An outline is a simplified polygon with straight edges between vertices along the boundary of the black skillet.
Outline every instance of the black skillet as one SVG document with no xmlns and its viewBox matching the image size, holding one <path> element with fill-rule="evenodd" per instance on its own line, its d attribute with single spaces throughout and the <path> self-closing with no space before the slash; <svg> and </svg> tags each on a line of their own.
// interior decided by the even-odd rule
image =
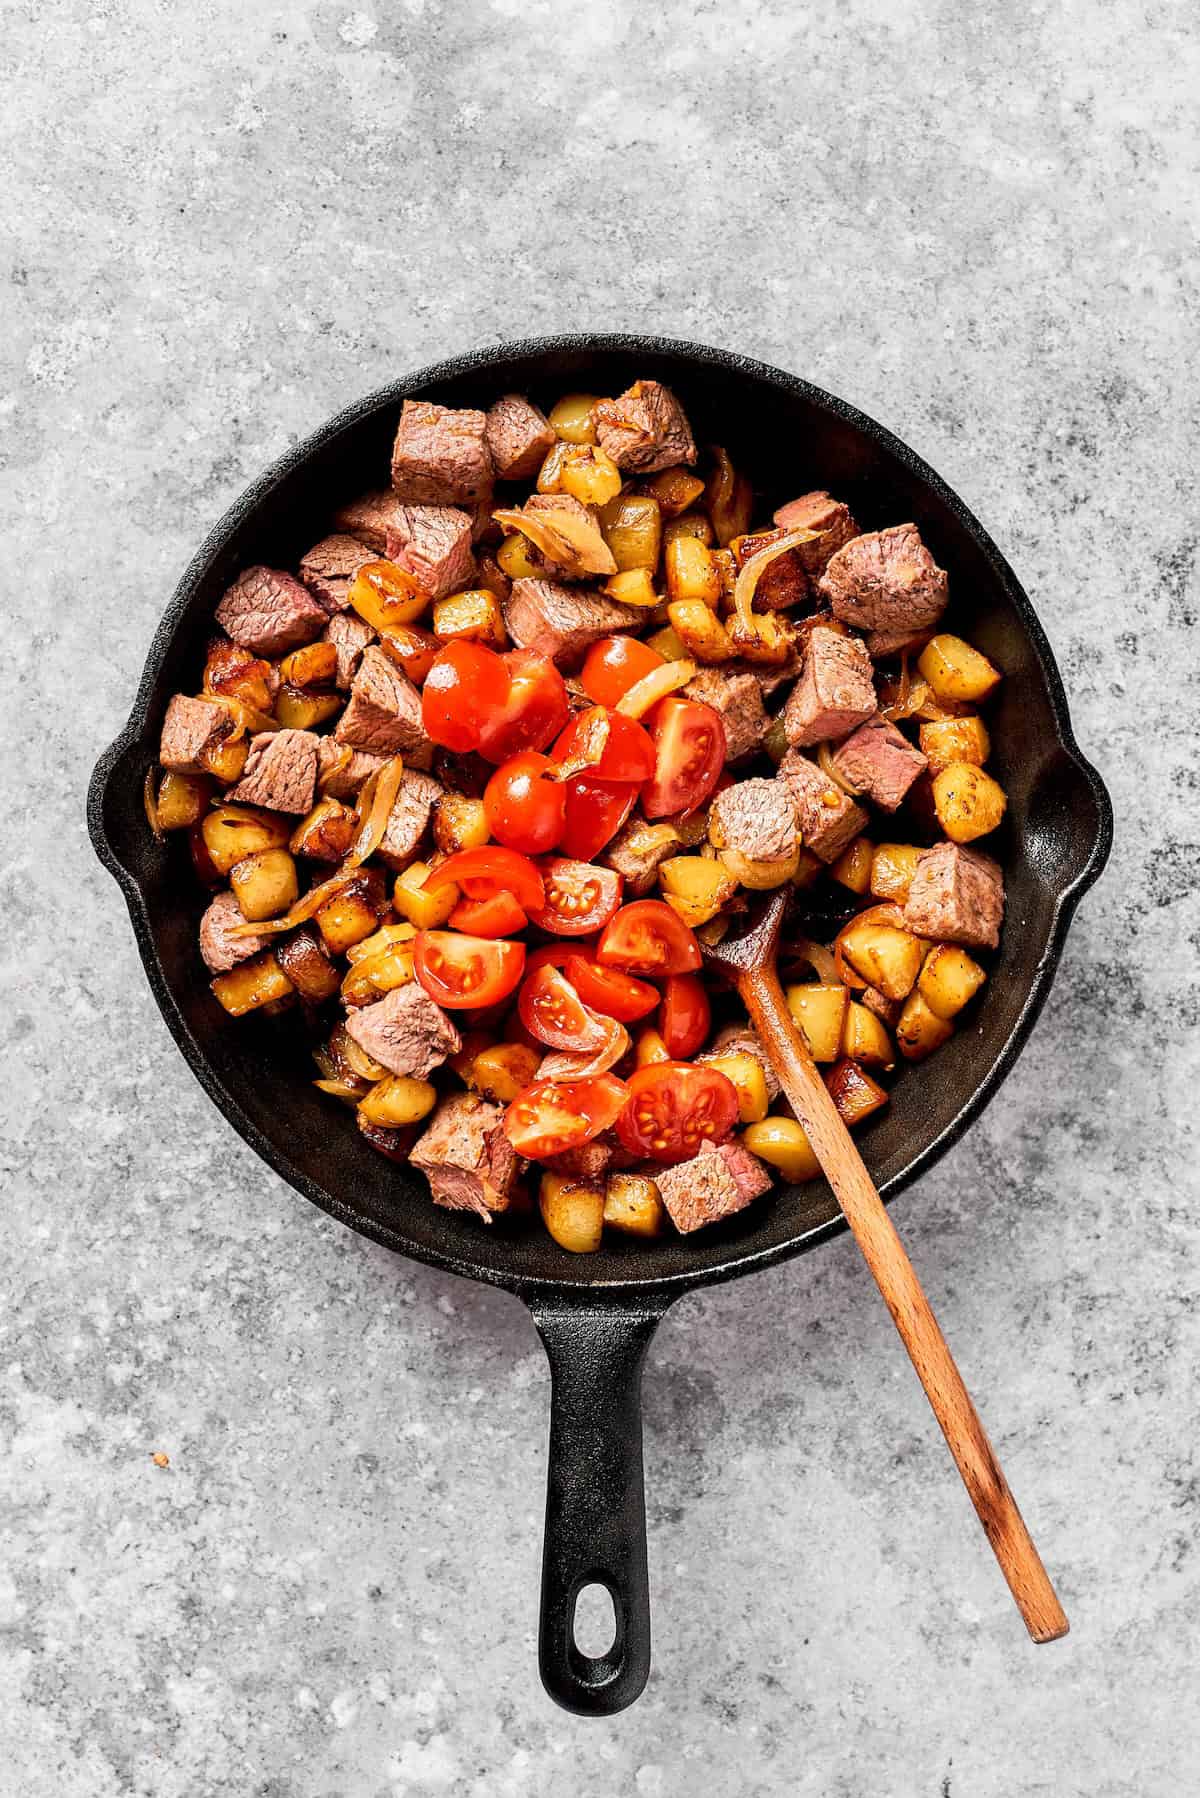
<svg viewBox="0 0 1200 1798">
<path fill-rule="evenodd" d="M 901 441 L 855 409 L 787 373 L 721 350 L 655 338 L 567 336 L 478 351 L 417 373 L 353 405 L 274 465 L 226 514 L 188 568 L 159 626 L 127 727 L 98 762 L 89 791 L 89 826 L 98 855 L 122 886 L 151 988 L 189 1066 L 233 1126 L 282 1178 L 343 1223 L 412 1258 L 514 1291 L 528 1304 L 552 1365 L 549 1474 L 540 1630 L 541 1678 L 559 1703 L 580 1713 L 613 1714 L 637 1699 L 649 1674 L 650 1638 L 640 1411 L 640 1377 L 648 1344 L 665 1311 L 685 1291 L 767 1266 L 826 1241 L 846 1226 L 823 1181 L 788 1190 L 697 1236 L 653 1242 L 609 1239 L 595 1256 L 572 1257 L 540 1229 L 508 1230 L 432 1206 L 423 1181 L 375 1153 L 314 1088 L 305 1046 L 286 1018 L 230 1020 L 212 1001 L 195 945 L 202 900 L 179 837 L 160 847 L 147 828 L 141 795 L 170 693 L 194 690 L 215 603 L 238 570 L 254 562 L 293 567 L 339 502 L 386 481 L 395 418 L 406 395 L 479 406 L 515 389 L 547 402 L 568 389 L 614 394 L 639 377 L 660 377 L 679 392 L 701 443 L 722 442 L 755 483 L 759 514 L 811 487 L 828 487 L 847 500 L 865 529 L 912 519 L 952 579 L 950 616 L 1006 674 L 993 715 L 993 769 L 1010 796 L 1006 822 L 994 845 L 1007 870 L 1008 908 L 1001 950 L 976 1017 L 928 1063 L 899 1077 L 891 1105 L 868 1124 L 858 1140 L 880 1192 L 889 1199 L 933 1163 L 979 1114 L 1015 1061 L 1046 998 L 1077 901 L 1102 870 L 1111 844 L 1111 805 L 1102 781 L 1074 744 L 1060 675 L 1031 604 L 996 547 L 961 501 Z M 592 1582 L 608 1588 L 616 1614 L 616 1638 L 606 1655 L 587 1658 L 574 1642 L 575 1599 Z"/>
</svg>

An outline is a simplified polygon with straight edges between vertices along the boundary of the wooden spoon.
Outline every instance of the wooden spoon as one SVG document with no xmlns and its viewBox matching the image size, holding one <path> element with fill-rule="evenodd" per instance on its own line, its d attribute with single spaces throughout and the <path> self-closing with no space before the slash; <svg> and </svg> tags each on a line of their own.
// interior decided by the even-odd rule
<svg viewBox="0 0 1200 1798">
<path fill-rule="evenodd" d="M 776 893 L 744 934 L 704 948 L 705 960 L 733 981 L 798 1119 L 808 1137 L 893 1318 L 1031 1637 L 1040 1644 L 1066 1635 L 1069 1624 L 917 1276 L 878 1193 L 788 1009 L 775 969 L 776 949 L 789 895 Z"/>
</svg>

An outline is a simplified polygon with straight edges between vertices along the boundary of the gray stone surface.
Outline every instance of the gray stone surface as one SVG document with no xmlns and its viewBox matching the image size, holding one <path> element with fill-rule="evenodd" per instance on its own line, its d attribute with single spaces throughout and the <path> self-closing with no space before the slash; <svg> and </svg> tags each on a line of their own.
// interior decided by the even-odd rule
<svg viewBox="0 0 1200 1798">
<path fill-rule="evenodd" d="M 860 1798 L 1164 1798 L 1200 1784 L 1196 1417 L 1197 1307 L 1197 511 L 1195 15 L 1172 0 L 776 7 L 311 2 L 14 1 L 3 10 L 8 293 L 3 334 L 4 712 L 4 1246 L 0 1277 L 0 1791 L 21 1798 L 354 1798 L 700 1792 Z M 1081 738 L 1114 789 L 1119 830 L 1111 872 L 1078 917 L 1054 996 L 1017 1071 L 971 1136 L 899 1205 L 898 1216 L 1064 1594 L 1075 1632 L 1055 1648 L 1028 1647 L 884 1313 L 850 1244 L 680 1304 L 659 1335 L 646 1385 L 656 1669 L 641 1705 L 609 1723 L 572 1720 L 542 1697 L 533 1656 L 547 1389 L 544 1361 L 517 1302 L 398 1261 L 313 1212 L 232 1137 L 183 1066 L 147 993 L 117 890 L 90 856 L 81 805 L 91 761 L 122 722 L 160 607 L 200 535 L 268 460 L 346 401 L 405 369 L 474 343 L 585 325 L 655 329 L 732 345 L 805 373 L 896 427 L 965 495 L 1015 562 L 1059 651 Z"/>
</svg>

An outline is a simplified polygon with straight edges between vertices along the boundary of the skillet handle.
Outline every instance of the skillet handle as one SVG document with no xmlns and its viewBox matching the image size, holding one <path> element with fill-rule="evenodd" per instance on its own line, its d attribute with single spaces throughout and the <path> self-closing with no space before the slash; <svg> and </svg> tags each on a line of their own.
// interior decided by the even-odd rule
<svg viewBox="0 0 1200 1798">
<path fill-rule="evenodd" d="M 655 1299 L 629 1308 L 598 1300 L 531 1302 L 531 1310 L 550 1362 L 552 1381 L 547 1500 L 542 1577 L 539 1659 L 541 1677 L 549 1694 L 566 1709 L 580 1714 L 612 1715 L 632 1704 L 644 1689 L 650 1666 L 650 1619 L 645 1520 L 640 1393 L 644 1356 L 668 1303 Z M 578 1593 L 591 1584 L 603 1585 L 612 1599 L 617 1629 L 611 1648 L 598 1658 L 583 1654 L 573 1638 Z"/>
</svg>

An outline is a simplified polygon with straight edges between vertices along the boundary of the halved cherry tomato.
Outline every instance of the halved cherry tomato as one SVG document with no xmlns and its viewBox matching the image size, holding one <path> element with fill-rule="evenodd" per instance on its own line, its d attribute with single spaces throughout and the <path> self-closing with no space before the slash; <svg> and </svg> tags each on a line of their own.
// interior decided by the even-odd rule
<svg viewBox="0 0 1200 1798">
<path fill-rule="evenodd" d="M 486 845 L 454 853 L 430 872 L 423 883 L 422 890 L 434 893 L 448 885 L 457 885 L 470 900 L 487 900 L 500 893 L 512 895 L 523 910 L 538 909 L 544 902 L 544 881 L 536 865 L 526 855 L 507 847 Z"/>
<path fill-rule="evenodd" d="M 738 1095 L 731 1081 L 716 1068 L 677 1061 L 652 1063 L 637 1070 L 628 1081 L 629 1101 L 617 1121 L 617 1132 L 622 1145 L 632 1153 L 666 1164 L 694 1158 L 704 1141 L 717 1145 L 729 1136 L 739 1116 Z"/>
<path fill-rule="evenodd" d="M 565 856 L 585 862 L 591 861 L 619 831 L 631 812 L 637 797 L 637 788 L 632 785 L 605 784 L 580 776 L 565 783 L 566 804 L 565 821 L 559 845 Z"/>
<path fill-rule="evenodd" d="M 594 944 L 581 944 L 574 941 L 561 941 L 543 944 L 528 951 L 526 966 L 526 975 L 531 974 L 544 964 L 565 970 L 566 962 L 570 957 L 581 953 L 590 954 L 594 951 Z"/>
<path fill-rule="evenodd" d="M 533 751 L 522 751 L 504 762 L 489 779 L 484 795 L 484 805 L 488 828 L 502 843 L 529 853 L 543 853 L 557 845 L 563 833 L 566 810 L 566 795 L 564 786 L 546 775 L 553 765 L 547 756 Z"/>
<path fill-rule="evenodd" d="M 584 1002 L 595 1011 L 624 1023 L 635 1021 L 648 1015 L 660 1003 L 659 991 L 649 983 L 615 969 L 604 967 L 589 956 L 573 951 L 567 954 L 564 971 Z"/>
<path fill-rule="evenodd" d="M 501 657 L 483 645 L 459 639 L 447 645 L 433 660 L 422 689 L 422 722 L 426 733 L 434 742 L 459 753 L 478 747 L 482 719 L 502 711 L 509 697 L 510 680 Z"/>
<path fill-rule="evenodd" d="M 615 913 L 620 903 L 622 878 L 612 870 L 568 858 L 554 857 L 542 864 L 544 903 L 530 911 L 530 920 L 540 928 L 556 935 L 583 936 L 601 929 Z"/>
<path fill-rule="evenodd" d="M 543 750 L 562 729 L 570 714 L 566 685 L 554 662 L 537 651 L 517 648 L 500 658 L 509 686 L 498 707 L 490 704 L 479 709 L 478 751 L 489 761 L 497 765 L 526 750 Z"/>
<path fill-rule="evenodd" d="M 585 1006 L 575 988 L 560 970 L 550 965 L 543 965 L 522 984 L 518 1005 L 521 1021 L 533 1037 L 552 1048 L 583 1053 L 602 1048 L 609 1039 L 608 1020 L 600 1017 Z"/>
<path fill-rule="evenodd" d="M 578 772 L 591 780 L 639 784 L 653 776 L 656 764 L 655 745 L 648 733 L 639 723 L 608 707 L 597 705 L 575 715 L 555 742 L 552 753 L 556 761 L 569 766 L 579 762 Z"/>
<path fill-rule="evenodd" d="M 724 725 L 717 710 L 700 702 L 669 696 L 657 703 L 649 717 L 649 733 L 655 743 L 656 761 L 653 777 L 642 790 L 642 811 L 648 820 L 694 810 L 712 794 L 724 767 L 727 751 Z"/>
<path fill-rule="evenodd" d="M 711 1024 L 711 1009 L 705 989 L 700 979 L 694 974 L 669 975 L 665 985 L 658 1027 L 670 1056 L 682 1061 L 694 1055 L 701 1047 L 708 1036 Z"/>
<path fill-rule="evenodd" d="M 525 1157 L 542 1160 L 588 1142 L 612 1125 L 626 1104 L 626 1086 L 611 1073 L 591 1077 L 563 1082 L 535 1081 L 519 1094 L 507 1108 L 502 1125 L 514 1149 Z"/>
<path fill-rule="evenodd" d="M 490 940 L 449 931 L 425 930 L 418 932 L 414 942 L 415 973 L 420 984 L 435 1001 L 448 1009 L 478 1009 L 498 1003 L 518 986 L 525 964 L 525 946 L 522 942 Z"/>
<path fill-rule="evenodd" d="M 603 929 L 597 949 L 597 959 L 602 963 L 642 975 L 661 976 L 693 972 L 702 965 L 699 943 L 690 928 L 661 900 L 642 899 L 623 906 Z"/>
<path fill-rule="evenodd" d="M 456 904 L 448 919 L 450 926 L 467 934 L 491 939 L 515 935 L 527 926 L 525 911 L 511 893 L 500 891 L 485 899 L 463 898 Z"/>
<path fill-rule="evenodd" d="M 580 676 L 580 683 L 586 693 L 600 705 L 614 707 L 630 688 L 656 668 L 662 666 L 664 658 L 646 644 L 633 636 L 619 635 L 602 639 L 591 647 L 585 659 Z"/>
</svg>

